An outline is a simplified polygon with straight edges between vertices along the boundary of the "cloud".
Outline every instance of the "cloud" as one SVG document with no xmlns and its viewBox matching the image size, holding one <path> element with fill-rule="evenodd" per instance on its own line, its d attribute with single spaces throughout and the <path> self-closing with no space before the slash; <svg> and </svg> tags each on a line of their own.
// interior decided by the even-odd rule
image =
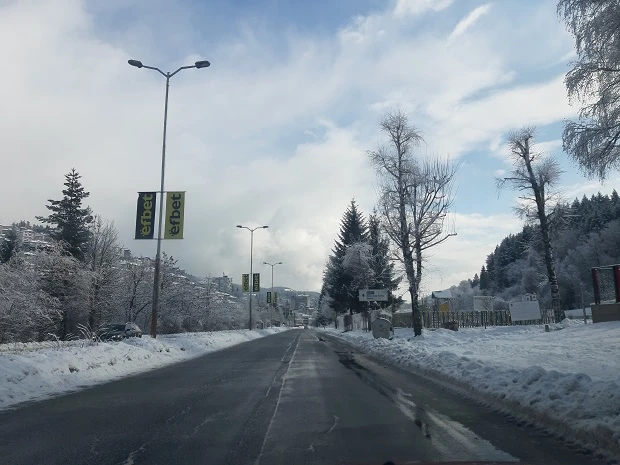
<svg viewBox="0 0 620 465">
<path fill-rule="evenodd" d="M 448 41 L 452 41 L 462 35 L 470 28 L 483 16 L 488 13 L 492 5 L 491 3 L 487 3 L 478 7 L 473 10 L 455 26 L 454 30 L 453 30 L 448 39 Z"/>
<path fill-rule="evenodd" d="M 283 261 L 275 281 L 299 289 L 319 289 L 323 266 L 332 247 L 342 214 L 353 196 L 366 214 L 372 210 L 376 197 L 375 178 L 364 153 L 382 142 L 376 120 L 387 110 L 399 104 L 426 136 L 429 151 L 458 157 L 474 149 L 492 146 L 506 130 L 531 122 L 543 125 L 575 113 L 567 106 L 562 77 L 545 75 L 523 82 L 519 80 L 522 69 L 549 52 L 542 41 L 520 44 L 529 51 L 513 59 L 503 35 L 517 33 L 499 24 L 495 30 L 479 27 L 463 41 L 445 42 L 458 18 L 451 1 L 403 1 L 381 11 L 358 15 L 332 33 L 298 33 L 268 18 L 238 18 L 224 39 L 209 35 L 209 28 L 192 28 L 192 11 L 187 5 L 173 8 L 161 0 L 147 12 L 117 0 L 95 10 L 92 3 L 69 0 L 41 0 L 37 2 L 11 2 L 0 5 L 0 51 L 6 70 L 0 92 L 3 153 L 12 171 L 0 185 L 0 194 L 5 200 L 0 219 L 4 223 L 46 214 L 45 200 L 60 198 L 64 174 L 74 167 L 81 173 L 94 211 L 116 222 L 122 241 L 137 254 L 154 255 L 155 242 L 132 240 L 136 191 L 158 189 L 159 179 L 165 79 L 153 71 L 129 67 L 127 58 L 135 58 L 168 71 L 202 58 L 212 61 L 211 68 L 185 70 L 171 78 L 166 167 L 166 189 L 187 191 L 185 240 L 164 242 L 164 250 L 179 259 L 180 265 L 196 275 L 227 273 L 236 280 L 249 269 L 249 233 L 234 228 L 236 224 L 271 226 L 254 236 L 254 262 Z M 433 253 L 429 266 L 446 276 L 476 270 L 505 229 L 489 225 L 468 236 L 470 216 L 457 217 L 458 236 Z M 422 15 L 432 13 L 436 19 L 451 18 L 420 26 Z"/>
<path fill-rule="evenodd" d="M 452 0 L 397 0 L 394 10 L 394 15 L 399 16 L 409 15 L 416 16 L 431 11 L 437 12 L 447 8 L 452 4 Z"/>
</svg>

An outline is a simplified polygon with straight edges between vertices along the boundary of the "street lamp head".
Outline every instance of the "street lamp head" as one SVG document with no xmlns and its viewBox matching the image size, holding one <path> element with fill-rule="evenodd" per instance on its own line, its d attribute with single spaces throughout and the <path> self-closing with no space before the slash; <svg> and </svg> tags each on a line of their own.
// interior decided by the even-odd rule
<svg viewBox="0 0 620 465">
<path fill-rule="evenodd" d="M 243 226 L 241 225 L 236 225 L 237 228 L 243 228 Z"/>
<path fill-rule="evenodd" d="M 283 264 L 283 262 L 279 262 L 276 264 Z"/>
<path fill-rule="evenodd" d="M 130 59 L 129 61 L 128 59 L 128 64 L 130 64 L 130 65 L 138 68 L 142 68 L 143 66 L 142 62 L 138 60 L 136 60 Z"/>
<path fill-rule="evenodd" d="M 269 227 L 266 225 L 264 226 L 261 227 L 265 229 L 266 229 Z"/>
<path fill-rule="evenodd" d="M 201 61 L 199 61 L 195 62 L 195 67 L 199 69 L 201 68 L 205 68 L 210 66 L 210 62 L 205 60 Z"/>
<path fill-rule="evenodd" d="M 269 263 L 265 262 L 262 263 L 265 264 L 269 265 Z"/>
</svg>

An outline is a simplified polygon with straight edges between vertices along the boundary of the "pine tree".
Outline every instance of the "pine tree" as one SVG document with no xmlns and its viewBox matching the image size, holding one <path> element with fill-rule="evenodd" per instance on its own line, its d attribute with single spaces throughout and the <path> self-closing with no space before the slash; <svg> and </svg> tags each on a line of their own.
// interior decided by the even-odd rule
<svg viewBox="0 0 620 465">
<path fill-rule="evenodd" d="M 381 308 L 399 304 L 403 300 L 392 295 L 397 288 L 402 279 L 394 277 L 394 264 L 389 257 L 389 243 L 386 237 L 382 235 L 380 227 L 380 221 L 375 211 L 369 218 L 369 243 L 372 248 L 372 266 L 375 278 L 371 286 L 375 289 L 387 289 L 390 296 L 388 301 L 379 303 Z"/>
<path fill-rule="evenodd" d="M 353 199 L 343 216 L 339 233 L 324 273 L 324 286 L 326 294 L 331 300 L 331 306 L 338 313 L 352 312 L 361 310 L 357 289 L 352 289 L 353 277 L 346 272 L 343 266 L 343 260 L 346 254 L 347 247 L 356 243 L 368 242 L 369 238 L 366 222 Z"/>
<path fill-rule="evenodd" d="M 48 200 L 49 204 L 45 207 L 52 212 L 48 217 L 37 217 L 38 220 L 55 226 L 51 236 L 62 243 L 68 253 L 80 261 L 84 260 L 85 249 L 90 237 L 89 227 L 93 220 L 91 209 L 87 207 L 82 207 L 83 200 L 89 197 L 90 193 L 85 191 L 80 181 L 81 175 L 73 168 L 65 177 L 65 188 L 62 192 L 64 196 L 62 200 Z"/>
<path fill-rule="evenodd" d="M 4 237 L 0 237 L 0 263 L 8 263 L 11 259 L 14 256 L 18 253 L 21 247 L 21 242 L 20 235 L 17 229 L 17 227 L 13 226 L 5 233 Z"/>
<path fill-rule="evenodd" d="M 482 266 L 479 278 L 480 289 L 484 291 L 488 290 L 489 288 L 489 280 L 487 272 L 485 266 Z"/>
<path fill-rule="evenodd" d="M 481 281 L 477 272 L 474 276 L 473 281 L 472 279 L 470 284 L 472 289 L 479 285 Z"/>
</svg>

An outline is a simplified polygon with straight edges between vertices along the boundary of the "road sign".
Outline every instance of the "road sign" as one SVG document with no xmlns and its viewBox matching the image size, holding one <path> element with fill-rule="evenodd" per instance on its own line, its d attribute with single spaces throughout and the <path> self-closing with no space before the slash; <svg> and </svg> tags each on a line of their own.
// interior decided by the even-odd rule
<svg viewBox="0 0 620 465">
<path fill-rule="evenodd" d="M 388 301 L 388 289 L 360 289 L 359 292 L 359 301 Z"/>
<path fill-rule="evenodd" d="M 250 288 L 249 283 L 249 274 L 242 274 L 242 292 L 249 292 Z"/>
</svg>

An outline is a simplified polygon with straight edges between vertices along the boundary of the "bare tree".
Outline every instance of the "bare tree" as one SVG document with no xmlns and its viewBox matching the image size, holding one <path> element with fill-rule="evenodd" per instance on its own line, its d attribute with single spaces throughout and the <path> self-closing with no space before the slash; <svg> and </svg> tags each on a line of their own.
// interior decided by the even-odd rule
<svg viewBox="0 0 620 465">
<path fill-rule="evenodd" d="M 397 257 L 403 265 L 408 282 L 412 306 L 413 329 L 416 336 L 421 335 L 422 329 L 422 322 L 418 299 L 428 249 L 437 246 L 455 234 L 445 231 L 445 223 L 453 202 L 452 187 L 456 168 L 452 163 L 432 158 L 419 161 L 414 155 L 414 149 L 423 139 L 416 129 L 409 125 L 406 115 L 399 110 L 387 115 L 380 123 L 381 130 L 388 136 L 389 145 L 368 153 L 380 179 L 380 190 L 379 209 L 384 230 L 397 249 Z"/>
<path fill-rule="evenodd" d="M 564 150 L 579 163 L 582 169 L 587 175 L 604 180 L 610 170 L 620 168 L 620 5 L 617 0 L 559 0 L 557 8 L 558 13 L 575 39 L 578 59 L 572 63 L 573 67 L 566 76 L 565 82 L 570 99 L 579 99 L 582 103 L 578 121 L 567 121 L 563 134 Z"/>
<path fill-rule="evenodd" d="M 556 274 L 550 232 L 552 218 L 560 201 L 560 193 L 555 189 L 560 179 L 562 172 L 558 163 L 554 158 L 545 156 L 532 148 L 536 129 L 532 127 L 525 127 L 519 130 L 509 133 L 507 138 L 510 155 L 514 165 L 509 177 L 497 178 L 496 183 L 498 191 L 502 189 L 507 185 L 520 193 L 519 197 L 520 203 L 515 209 L 516 213 L 522 218 L 529 222 L 538 222 L 542 236 L 547 274 L 551 290 L 552 306 L 556 320 L 561 319 L 559 286 Z"/>
<path fill-rule="evenodd" d="M 91 287 L 89 299 L 89 312 L 88 323 L 92 329 L 101 323 L 102 307 L 111 305 L 112 301 L 111 296 L 119 278 L 118 267 L 121 255 L 121 248 L 118 242 L 118 236 L 113 222 L 105 221 L 99 216 L 95 216 L 90 226 L 90 238 L 85 256 L 85 260 L 91 272 Z"/>
</svg>

